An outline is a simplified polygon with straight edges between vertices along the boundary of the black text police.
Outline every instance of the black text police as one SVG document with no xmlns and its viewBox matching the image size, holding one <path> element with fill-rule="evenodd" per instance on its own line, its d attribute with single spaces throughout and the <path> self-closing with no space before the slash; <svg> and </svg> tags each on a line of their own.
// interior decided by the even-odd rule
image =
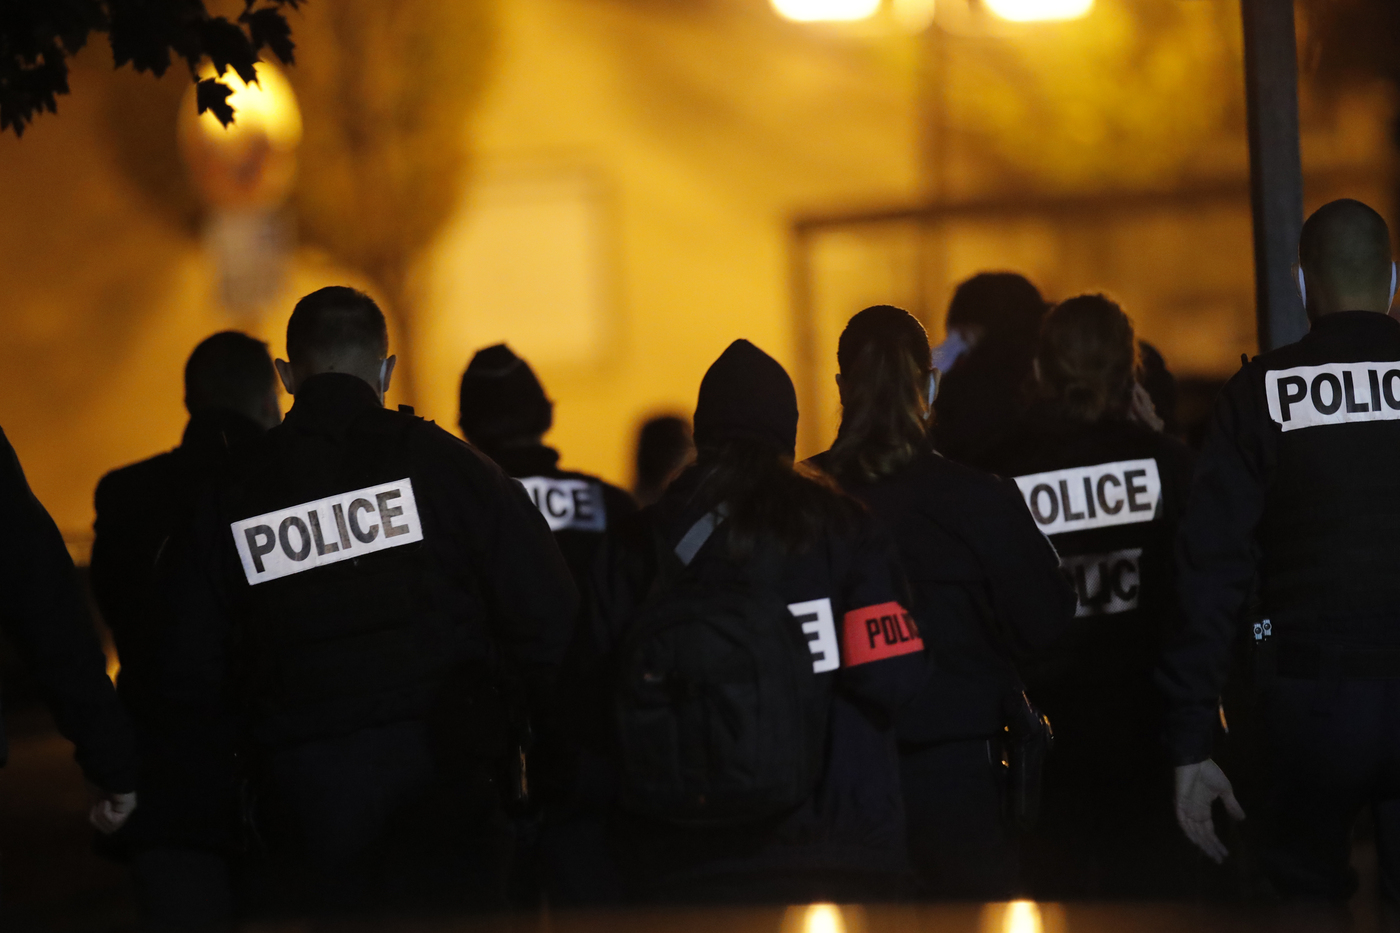
<svg viewBox="0 0 1400 933">
<path fill-rule="evenodd" d="M 542 705 L 569 638 L 577 593 L 546 524 L 521 488 L 485 458 L 435 425 L 381 404 L 394 369 L 383 316 L 370 298 L 347 287 L 317 290 L 297 303 L 287 328 L 288 360 L 275 363 L 294 404 L 281 426 L 235 452 L 227 480 L 202 503 L 189 538 L 172 549 L 182 563 L 171 572 L 179 618 L 161 699 L 183 710 L 183 726 L 171 737 L 217 799 L 235 751 L 257 802 L 254 825 L 269 857 L 254 875 L 258 907 L 306 913 L 363 908 L 492 906 L 502 902 L 509 841 L 494 774 L 507 742 L 505 723 L 513 694 Z"/>
<path fill-rule="evenodd" d="M 1023 667 L 1030 697 L 1051 717 L 1056 747 L 1046 766 L 1044 810 L 1040 823 L 1026 841 L 1024 867 L 1029 894 L 1036 897 L 1169 897 L 1179 894 L 1190 875 L 1192 854 L 1175 827 L 1165 790 L 1160 745 L 1162 703 L 1152 679 L 1164 639 L 1177 626 L 1173 543 L 1191 472 L 1185 446 L 1162 434 L 1144 389 L 1137 383 L 1137 346 L 1132 323 L 1117 304 L 1101 295 L 1084 295 L 1061 302 L 1045 317 L 1036 349 L 1031 407 L 1016 429 L 986 456 L 987 467 L 1014 478 L 1037 526 L 1051 539 L 1079 599 L 1067 636 Z"/>
<path fill-rule="evenodd" d="M 853 500 L 793 462 L 798 416 L 795 389 L 781 365 L 746 340 L 737 340 L 714 362 L 701 383 L 694 421 L 698 457 L 655 504 L 617 527 L 595 566 L 597 610 L 589 646 L 612 659 L 599 669 L 620 673 L 602 680 L 605 702 L 595 720 L 599 750 L 614 760 L 619 805 L 613 814 L 614 848 L 636 890 L 649 897 L 692 902 L 858 900 L 892 896 L 902 891 L 908 867 L 892 716 L 915 694 L 927 673 L 922 642 L 892 544 Z M 732 605 L 764 609 L 724 648 L 701 633 L 722 630 Z M 675 778 L 715 790 L 679 799 L 669 793 Z M 783 651 L 755 652 L 750 632 L 786 642 Z M 764 730 L 781 709 L 796 713 L 786 729 Z M 674 625 L 651 614 L 664 604 L 679 612 Z M 728 803 L 733 809 L 707 817 L 705 807 Z M 781 760 L 784 779 L 762 766 Z"/>
<path fill-rule="evenodd" d="M 522 484 L 552 530 L 577 580 L 585 580 L 608 525 L 635 511 L 635 505 L 628 493 L 591 475 L 559 469 L 559 453 L 542 442 L 553 423 L 553 405 L 528 363 L 501 343 L 476 352 L 461 379 L 459 425 L 466 438 Z"/>
<path fill-rule="evenodd" d="M 1075 601 L 1059 572 L 1056 554 L 1027 512 L 1013 484 L 944 458 L 933 450 L 928 435 L 936 379 L 925 328 L 906 311 L 879 305 L 855 314 L 842 333 L 837 350 L 842 416 L 836 443 L 816 460 L 893 533 L 909 578 L 913 612 L 928 645 L 929 674 L 916 697 L 895 718 L 911 860 L 925 894 L 942 898 L 999 899 L 1020 894 L 1016 821 L 1009 806 L 1004 761 L 1008 703 L 1022 694 L 1018 666 L 1041 654 L 1064 634 L 1073 618 Z"/>
<path fill-rule="evenodd" d="M 1304 339 L 1248 361 L 1224 388 L 1212 416 L 1210 433 L 1198 463 L 1179 543 L 1184 632 L 1167 656 L 1162 679 L 1173 699 L 1167 739 L 1175 759 L 1177 817 L 1188 836 L 1217 861 L 1227 854 L 1211 823 L 1211 803 L 1219 797 L 1236 820 L 1244 817 L 1229 781 L 1212 760 L 1212 732 L 1230 653 L 1256 580 L 1270 639 L 1261 680 L 1266 760 L 1262 789 L 1251 813 L 1261 868 L 1282 895 L 1345 900 L 1356 884 L 1348 862 L 1352 825 L 1364 805 L 1375 804 L 1382 852 L 1395 851 L 1395 820 L 1386 818 L 1400 796 L 1395 735 L 1400 723 L 1400 495 L 1393 469 L 1400 460 L 1400 420 L 1387 398 L 1400 364 L 1400 323 L 1387 315 L 1396 285 L 1387 226 L 1377 213 L 1357 201 L 1327 203 L 1306 221 L 1300 241 L 1298 282 L 1312 327 Z M 1381 858 L 1382 887 L 1398 891 L 1395 862 Z"/>
</svg>

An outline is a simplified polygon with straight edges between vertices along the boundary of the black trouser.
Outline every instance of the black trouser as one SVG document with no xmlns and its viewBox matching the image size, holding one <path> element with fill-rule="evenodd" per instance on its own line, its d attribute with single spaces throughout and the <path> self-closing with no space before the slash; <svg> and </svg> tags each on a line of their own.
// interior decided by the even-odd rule
<svg viewBox="0 0 1400 933">
<path fill-rule="evenodd" d="M 427 728 L 422 723 L 403 723 L 367 729 L 278 751 L 264 761 L 259 782 L 259 820 L 270 854 L 254 873 L 249 893 L 256 913 L 298 915 L 376 911 L 394 913 L 498 909 L 505 905 L 511 833 L 486 769 L 446 775 L 431 751 Z"/>
<path fill-rule="evenodd" d="M 1017 893 L 1018 856 L 1015 832 L 1007 819 L 1004 806 L 1006 778 L 999 751 L 986 739 L 947 742 L 915 749 L 900 749 L 901 779 L 905 800 L 910 857 L 923 892 L 930 897 L 965 899 L 1006 899 Z"/>
<path fill-rule="evenodd" d="M 1375 811 L 1381 890 L 1391 900 L 1400 900 L 1400 680 L 1336 681 L 1278 678 L 1265 700 L 1267 766 L 1260 814 L 1253 814 L 1261 867 L 1281 897 L 1345 900 L 1356 890 L 1357 879 L 1349 864 L 1353 828 L 1361 810 L 1370 804 Z"/>
<path fill-rule="evenodd" d="M 1194 852 L 1176 824 L 1172 804 L 1172 773 L 1159 747 L 1157 718 L 1143 711 L 1146 703 L 1127 688 L 1095 687 L 1076 692 L 1062 691 L 1044 704 L 1055 729 L 1055 747 L 1047 759 L 1040 821 L 1023 842 L 1022 863 L 1026 894 L 1037 899 L 1124 898 L 1141 899 L 1177 898 L 1198 892 L 1204 861 Z"/>
<path fill-rule="evenodd" d="M 232 891 L 229 865 L 224 856 L 207 850 L 167 846 L 137 849 L 132 855 L 132 870 L 142 921 L 142 929 L 154 933 L 169 931 L 204 931 L 221 930 L 232 924 Z"/>
</svg>

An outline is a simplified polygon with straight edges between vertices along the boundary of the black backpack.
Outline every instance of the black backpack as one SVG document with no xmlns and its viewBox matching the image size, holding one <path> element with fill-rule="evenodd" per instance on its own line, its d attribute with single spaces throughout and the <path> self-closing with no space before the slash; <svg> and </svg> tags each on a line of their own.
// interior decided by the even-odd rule
<svg viewBox="0 0 1400 933">
<path fill-rule="evenodd" d="M 769 581 L 776 561 L 771 553 L 754 558 L 731 583 L 702 582 L 687 568 L 721 519 L 712 512 L 693 527 L 674 550 L 652 529 L 658 569 L 650 594 L 639 610 L 620 652 L 615 707 L 621 767 L 621 804 L 632 813 L 681 825 L 718 826 L 756 822 L 791 811 L 811 796 L 822 768 L 826 722 L 806 637 Z"/>
</svg>

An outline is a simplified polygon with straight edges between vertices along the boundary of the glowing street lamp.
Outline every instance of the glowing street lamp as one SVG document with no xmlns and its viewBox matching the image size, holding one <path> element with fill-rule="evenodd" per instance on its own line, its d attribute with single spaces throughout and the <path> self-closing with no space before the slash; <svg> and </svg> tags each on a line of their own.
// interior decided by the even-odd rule
<svg viewBox="0 0 1400 933">
<path fill-rule="evenodd" d="M 879 11 L 881 0 L 771 0 L 774 9 L 782 16 L 790 20 L 805 22 L 832 21 L 856 21 L 870 18 Z"/>
<path fill-rule="evenodd" d="M 1094 0 L 984 0 L 987 7 L 992 13 L 1000 18 L 1015 22 L 1024 22 L 1070 20 L 1080 18 L 1088 14 L 1094 5 Z"/>
<path fill-rule="evenodd" d="M 303 131 L 300 111 L 291 84 L 274 66 L 259 61 L 256 66 L 257 82 L 248 86 L 230 69 L 222 78 L 232 91 L 226 101 L 235 109 L 235 122 L 225 128 L 210 111 L 199 115 L 192 86 L 182 107 L 179 128 L 180 147 L 195 187 L 205 205 L 204 238 L 217 270 L 223 305 L 238 312 L 255 310 L 277 294 L 293 243 L 292 229 L 282 209 L 290 194 L 296 174 L 296 153 Z M 212 68 L 206 68 L 200 76 L 213 77 Z"/>
</svg>

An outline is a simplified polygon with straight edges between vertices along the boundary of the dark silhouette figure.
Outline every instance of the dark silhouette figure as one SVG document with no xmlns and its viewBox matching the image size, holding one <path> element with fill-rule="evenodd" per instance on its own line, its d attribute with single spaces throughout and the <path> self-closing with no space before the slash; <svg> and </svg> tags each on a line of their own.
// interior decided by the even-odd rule
<svg viewBox="0 0 1400 933">
<path fill-rule="evenodd" d="M 689 420 L 679 415 L 659 415 L 647 419 L 638 430 L 635 457 L 633 495 L 640 506 L 647 506 L 661 498 L 669 484 L 694 459 L 695 449 Z"/>
<path fill-rule="evenodd" d="M 952 459 L 971 462 L 1014 426 L 1024 409 L 1024 390 L 1031 373 L 1036 339 L 1046 306 L 1037 288 L 1024 277 L 1010 272 L 982 273 L 962 283 L 955 292 L 946 315 L 949 335 L 956 333 L 969 348 L 942 378 L 935 407 L 934 438 L 936 449 Z"/>
<path fill-rule="evenodd" d="M 230 908 L 228 868 L 218 835 L 179 820 L 180 798 L 190 790 L 161 776 L 171 773 L 154 722 L 165 710 L 153 694 L 168 617 L 156 594 L 155 575 L 158 556 L 180 524 L 189 519 L 200 493 L 221 474 L 233 449 L 258 436 L 280 421 L 276 377 L 266 344 L 232 330 L 208 337 L 192 353 L 185 367 L 185 403 L 190 416 L 179 448 L 107 474 L 97 486 L 95 536 L 89 572 L 95 598 L 113 637 L 121 665 L 117 689 L 136 726 L 142 763 L 140 812 L 118 838 L 132 858 L 139 902 L 147 922 L 155 928 L 212 922 L 228 915 Z"/>
</svg>

